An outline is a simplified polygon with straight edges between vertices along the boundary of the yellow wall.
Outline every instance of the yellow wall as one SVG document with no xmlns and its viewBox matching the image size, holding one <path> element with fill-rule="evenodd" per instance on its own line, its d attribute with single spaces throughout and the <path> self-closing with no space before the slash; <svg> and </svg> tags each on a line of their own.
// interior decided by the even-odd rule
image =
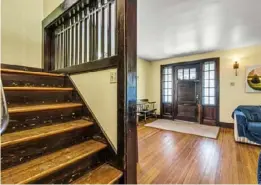
<svg viewBox="0 0 261 185">
<path fill-rule="evenodd" d="M 64 1 L 62 0 L 43 0 L 43 7 L 44 5 L 43 9 L 43 13 L 44 17 L 46 17 L 56 8 Z"/>
<path fill-rule="evenodd" d="M 150 63 L 152 64 L 151 71 L 151 78 L 152 76 L 150 87 L 150 96 L 153 100 L 158 102 L 158 113 L 160 112 L 160 108 L 159 104 L 160 100 L 160 65 L 179 62 L 190 61 L 209 58 L 220 57 L 220 121 L 232 123 L 234 121 L 231 117 L 232 111 L 239 105 L 260 105 L 261 101 L 261 93 L 245 93 L 245 67 L 253 65 L 261 65 L 261 46 L 253 46 L 249 47 L 229 50 L 223 51 L 212 52 L 204 54 L 195 55 L 184 57 L 175 58 L 153 62 Z M 239 71 L 239 75 L 235 77 L 235 73 L 232 66 L 235 60 L 239 60 L 238 61 L 240 65 Z M 235 87 L 230 85 L 231 81 L 235 83 Z"/>
<path fill-rule="evenodd" d="M 145 60 L 138 58 L 137 61 L 137 77 L 138 75 L 137 82 L 137 99 L 149 99 L 149 92 L 150 78 L 150 74 L 151 62 L 149 62 Z"/>
<path fill-rule="evenodd" d="M 76 86 L 80 91 L 84 99 L 89 106 L 92 111 L 99 122 L 101 127 L 102 127 L 112 145 L 117 151 L 117 83 L 110 84 L 110 72 L 116 72 L 116 69 L 107 70 L 73 75 L 71 77 Z"/>
<path fill-rule="evenodd" d="M 1 0 L 1 23 L 2 21 L 1 30 L 1 62 L 7 64 L 17 65 L 21 65 L 33 67 L 41 67 L 41 46 L 42 48 L 41 40 L 42 38 L 41 23 L 43 16 L 43 0 Z"/>
</svg>

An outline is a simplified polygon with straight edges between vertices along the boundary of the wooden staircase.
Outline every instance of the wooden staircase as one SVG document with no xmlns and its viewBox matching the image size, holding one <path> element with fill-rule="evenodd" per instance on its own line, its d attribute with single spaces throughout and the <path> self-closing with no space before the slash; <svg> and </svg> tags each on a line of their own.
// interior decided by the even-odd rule
<svg viewBox="0 0 261 185">
<path fill-rule="evenodd" d="M 108 184 L 117 183 L 122 176 L 122 172 L 114 167 L 115 154 L 99 126 L 95 121 L 91 113 L 88 109 L 68 77 L 60 74 L 55 74 L 40 72 L 33 72 L 8 69 L 1 69 L 1 75 L 8 106 L 8 110 L 10 117 L 10 121 L 7 129 L 1 137 L 1 184 L 8 184 L 83 184 Z"/>
</svg>

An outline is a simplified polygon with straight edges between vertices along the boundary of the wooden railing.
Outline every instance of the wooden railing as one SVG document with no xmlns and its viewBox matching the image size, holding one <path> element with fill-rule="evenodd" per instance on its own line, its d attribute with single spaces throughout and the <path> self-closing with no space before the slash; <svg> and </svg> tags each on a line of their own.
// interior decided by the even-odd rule
<svg viewBox="0 0 261 185">
<path fill-rule="evenodd" d="M 116 12 L 116 4 L 115 0 L 104 0 L 88 1 L 84 1 L 78 1 L 66 11 L 48 24 L 44 25 L 45 29 L 47 29 L 47 33 L 49 38 L 49 57 L 48 61 L 45 65 L 48 71 L 66 72 L 71 73 L 77 72 L 77 69 L 87 68 L 83 65 L 79 67 L 79 65 L 104 59 L 117 55 Z"/>
<path fill-rule="evenodd" d="M 137 76 L 136 72 L 137 56 L 137 0 L 65 0 L 65 2 L 55 9 L 43 22 L 43 63 L 44 71 L 72 74 L 93 71 L 103 70 L 109 68 L 117 68 L 117 168 L 124 171 L 123 183 L 133 184 L 137 183 L 137 170 L 136 166 L 137 158 L 137 129 L 136 124 Z"/>
</svg>

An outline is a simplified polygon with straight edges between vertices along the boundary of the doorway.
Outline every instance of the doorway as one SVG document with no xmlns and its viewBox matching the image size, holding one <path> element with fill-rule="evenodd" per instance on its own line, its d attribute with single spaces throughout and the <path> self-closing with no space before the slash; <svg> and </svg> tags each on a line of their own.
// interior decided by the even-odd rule
<svg viewBox="0 0 261 185">
<path fill-rule="evenodd" d="M 200 101 L 199 99 L 200 95 L 200 80 L 199 76 L 200 72 L 200 64 L 195 64 L 193 65 L 183 65 L 174 67 L 175 74 L 174 77 L 174 87 L 173 91 L 174 97 L 174 118 L 180 120 L 196 122 L 198 117 L 197 110 L 198 105 Z"/>
<path fill-rule="evenodd" d="M 164 119 L 175 119 L 193 122 L 197 122 L 201 124 L 212 125 L 219 126 L 219 58 L 211 58 L 209 59 L 204 59 L 196 61 L 185 62 L 169 64 L 161 66 L 161 117 Z"/>
</svg>

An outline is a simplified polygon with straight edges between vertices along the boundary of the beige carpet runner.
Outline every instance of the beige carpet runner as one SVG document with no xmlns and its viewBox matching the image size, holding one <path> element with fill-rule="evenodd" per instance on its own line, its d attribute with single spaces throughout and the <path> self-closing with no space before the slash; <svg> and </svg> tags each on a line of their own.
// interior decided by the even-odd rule
<svg viewBox="0 0 261 185">
<path fill-rule="evenodd" d="M 213 126 L 201 125 L 201 124 L 183 121 L 175 120 L 174 121 L 172 120 L 159 119 L 151 123 L 145 125 L 145 126 L 150 127 L 158 128 L 159 129 L 173 131 L 183 133 L 196 135 L 211 138 L 216 139 L 218 135 L 219 131 L 219 127 Z"/>
</svg>

